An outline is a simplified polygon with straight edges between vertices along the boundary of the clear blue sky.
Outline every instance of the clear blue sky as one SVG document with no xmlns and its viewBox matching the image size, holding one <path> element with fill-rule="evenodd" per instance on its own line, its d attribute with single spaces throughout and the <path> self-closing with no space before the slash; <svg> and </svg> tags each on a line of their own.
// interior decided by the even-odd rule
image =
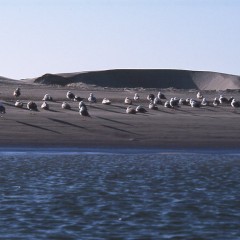
<svg viewBox="0 0 240 240">
<path fill-rule="evenodd" d="M 184 69 L 218 71 L 233 74 L 240 75 L 240 0 L 234 0 L 105 0 L 0 0 L 0 76 L 8 77 L 17 79 L 40 76 L 46 73 L 75 72 L 81 71 L 128 68 Z"/>
</svg>

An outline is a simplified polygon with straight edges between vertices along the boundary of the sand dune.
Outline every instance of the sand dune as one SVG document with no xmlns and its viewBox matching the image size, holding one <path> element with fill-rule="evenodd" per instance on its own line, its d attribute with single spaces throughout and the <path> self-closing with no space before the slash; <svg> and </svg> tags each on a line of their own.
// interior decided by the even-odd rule
<svg viewBox="0 0 240 240">
<path fill-rule="evenodd" d="M 4 83 L 11 84 L 11 83 L 15 84 L 17 80 L 4 77 L 0 76 L 0 83 Z"/>
<path fill-rule="evenodd" d="M 114 70 L 96 71 L 72 73 L 50 74 L 46 74 L 33 80 L 34 83 L 47 84 L 55 84 L 64 86 L 73 83 L 81 83 L 103 87 L 120 88 L 126 88 L 124 87 L 133 88 L 139 87 L 148 88 L 165 88 L 188 89 L 213 90 L 240 89 L 240 77 L 238 76 L 220 73 L 212 72 L 200 71 L 178 70 L 158 69 L 160 70 L 146 70 L 142 69 L 137 70 L 133 69 L 126 70 L 122 69 L 123 70 Z"/>
</svg>

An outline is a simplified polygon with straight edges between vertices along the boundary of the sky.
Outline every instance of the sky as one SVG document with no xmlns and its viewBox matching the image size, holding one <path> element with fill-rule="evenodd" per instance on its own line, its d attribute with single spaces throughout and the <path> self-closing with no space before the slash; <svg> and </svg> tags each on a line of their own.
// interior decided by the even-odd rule
<svg viewBox="0 0 240 240">
<path fill-rule="evenodd" d="M 0 76 L 17 79 L 37 77 L 47 73 L 59 73 L 117 69 L 182 69 L 212 71 L 240 75 L 240 0 L 234 0 L 106 0 L 0 0 Z"/>
</svg>

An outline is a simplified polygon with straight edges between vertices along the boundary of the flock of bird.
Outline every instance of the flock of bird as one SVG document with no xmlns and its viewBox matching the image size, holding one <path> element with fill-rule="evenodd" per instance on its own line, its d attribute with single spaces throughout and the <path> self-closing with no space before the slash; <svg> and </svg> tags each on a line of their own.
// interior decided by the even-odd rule
<svg viewBox="0 0 240 240">
<path fill-rule="evenodd" d="M 240 102 L 235 100 L 235 98 L 231 97 L 229 99 L 225 97 L 221 94 L 218 99 L 216 96 L 212 102 L 207 100 L 206 99 L 201 93 L 202 92 L 198 92 L 196 96 L 197 100 L 190 98 L 182 99 L 184 98 L 179 98 L 175 97 L 168 100 L 167 99 L 163 93 L 159 92 L 155 98 L 154 94 L 150 94 L 146 97 L 149 102 L 149 109 L 156 110 L 158 110 L 158 105 L 162 105 L 166 108 L 170 108 L 172 109 L 180 107 L 181 105 L 190 106 L 193 108 L 199 108 L 205 106 L 211 106 L 211 102 L 214 107 L 221 105 L 231 105 L 231 107 L 235 108 L 239 108 L 240 106 Z M 129 113 L 133 114 L 139 112 L 146 112 L 147 110 L 142 106 L 138 106 L 135 108 L 128 106 L 126 112 Z M 126 97 L 125 100 L 125 104 L 132 105 L 133 101 L 130 98 Z M 134 101 L 140 101 L 140 97 L 136 92 L 133 98 Z"/>
<path fill-rule="evenodd" d="M 164 94 L 158 91 L 157 97 L 153 94 L 148 94 L 147 99 L 149 104 L 148 107 L 153 110 L 158 110 L 158 105 L 162 105 L 166 108 L 170 108 L 172 109 L 180 107 L 182 105 L 190 106 L 193 108 L 198 108 L 204 106 L 210 106 L 211 104 L 215 107 L 219 105 L 229 105 L 234 108 L 240 108 L 240 102 L 235 100 L 233 97 L 227 98 L 222 95 L 219 96 L 219 98 L 215 97 L 213 101 L 207 101 L 205 97 L 199 91 L 196 96 L 197 100 L 192 99 L 188 98 L 184 99 L 175 97 L 168 100 Z M 133 99 L 126 97 L 124 101 L 124 105 L 128 105 L 126 109 L 126 113 L 133 114 L 139 112 L 144 113 L 148 111 L 141 105 L 136 106 L 138 107 L 133 107 L 133 102 L 140 102 L 140 97 L 138 93 L 135 93 Z M 79 102 L 79 114 L 83 116 L 90 116 L 87 107 L 82 98 L 76 95 L 70 91 L 68 91 L 65 97 L 69 100 Z M 43 98 L 43 102 L 40 107 L 45 110 L 49 110 L 49 101 L 53 101 L 53 98 L 49 94 L 45 94 Z M 34 111 L 38 111 L 37 104 L 33 101 L 29 101 L 27 104 L 27 109 Z M 97 101 L 96 97 L 91 92 L 87 100 L 90 103 L 96 103 Z M 14 90 L 13 95 L 17 98 L 21 95 L 21 90 L 22 89 L 18 88 Z M 15 107 L 23 108 L 24 104 L 19 98 L 15 103 Z M 72 109 L 68 102 L 64 101 L 61 106 L 64 109 Z M 0 113 L 3 114 L 7 112 L 3 104 L 0 101 Z M 110 105 L 112 101 L 105 97 L 102 101 L 102 104 Z"/>
</svg>

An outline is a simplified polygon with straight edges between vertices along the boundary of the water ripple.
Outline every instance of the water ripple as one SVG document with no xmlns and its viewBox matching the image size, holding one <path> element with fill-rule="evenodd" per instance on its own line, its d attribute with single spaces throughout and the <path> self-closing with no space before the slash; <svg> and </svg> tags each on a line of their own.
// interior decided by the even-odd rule
<svg viewBox="0 0 240 240">
<path fill-rule="evenodd" d="M 115 154 L 79 154 L 30 154 L 8 154 L 0 156 L 0 167 L 1 171 L 0 182 L 0 239 L 232 239 L 239 239 L 240 233 L 239 227 L 240 211 L 240 159 L 240 155 L 208 154 Z"/>
</svg>

